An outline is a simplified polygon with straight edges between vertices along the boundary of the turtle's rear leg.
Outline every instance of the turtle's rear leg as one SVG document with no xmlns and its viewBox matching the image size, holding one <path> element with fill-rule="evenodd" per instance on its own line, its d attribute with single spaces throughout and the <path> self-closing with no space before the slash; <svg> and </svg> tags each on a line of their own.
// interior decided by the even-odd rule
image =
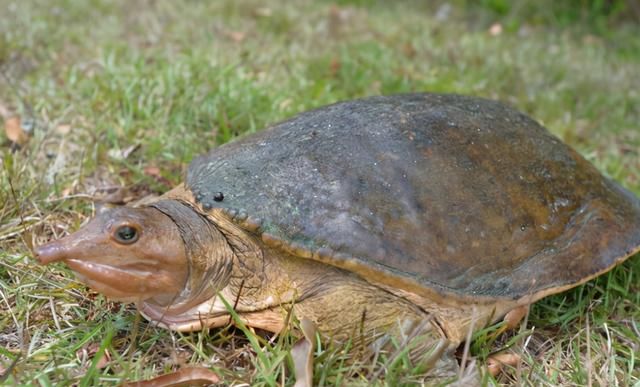
<svg viewBox="0 0 640 387">
<path fill-rule="evenodd" d="M 459 365 L 454 355 L 456 345 L 448 340 L 440 325 L 436 323 L 433 315 L 405 299 L 373 285 L 352 275 L 347 275 L 326 281 L 295 303 L 294 310 L 295 317 L 309 319 L 317 326 L 321 335 L 328 339 L 341 343 L 350 342 L 352 352 L 364 352 L 372 354 L 381 368 L 372 375 L 372 379 L 392 377 L 393 370 L 408 365 L 412 368 L 411 373 L 415 375 L 422 375 L 424 381 L 430 384 L 446 384 L 456 381 L 459 375 Z"/>
</svg>

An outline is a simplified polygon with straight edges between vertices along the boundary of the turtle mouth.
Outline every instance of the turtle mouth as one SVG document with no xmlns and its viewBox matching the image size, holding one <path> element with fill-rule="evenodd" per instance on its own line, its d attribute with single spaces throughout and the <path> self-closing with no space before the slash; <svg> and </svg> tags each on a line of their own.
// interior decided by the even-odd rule
<svg viewBox="0 0 640 387">
<path fill-rule="evenodd" d="M 91 288 L 114 300 L 125 302 L 139 302 L 156 296 L 159 290 L 163 288 L 163 277 L 156 272 L 150 272 L 148 266 L 141 263 L 134 263 L 123 266 L 117 266 L 72 258 L 69 258 L 64 260 L 68 267 L 72 269 L 76 274 L 79 280 Z M 169 285 L 164 289 L 170 289 Z"/>
</svg>

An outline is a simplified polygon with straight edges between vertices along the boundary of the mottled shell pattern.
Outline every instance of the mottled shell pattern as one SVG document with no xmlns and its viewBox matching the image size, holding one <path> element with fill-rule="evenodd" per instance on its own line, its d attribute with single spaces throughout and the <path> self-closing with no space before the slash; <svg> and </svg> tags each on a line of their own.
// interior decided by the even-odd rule
<svg viewBox="0 0 640 387">
<path fill-rule="evenodd" d="M 634 195 L 598 172 L 594 166 L 529 117 L 496 101 L 453 95 L 415 94 L 377 97 L 339 103 L 302 114 L 256 134 L 228 143 L 193 161 L 188 171 L 186 186 L 205 210 L 219 208 L 267 242 L 302 258 L 322 261 L 354 272 L 370 280 L 401 288 L 485 299 L 513 299 L 546 292 L 582 282 L 606 270 L 637 251 L 640 245 L 640 201 Z"/>
</svg>

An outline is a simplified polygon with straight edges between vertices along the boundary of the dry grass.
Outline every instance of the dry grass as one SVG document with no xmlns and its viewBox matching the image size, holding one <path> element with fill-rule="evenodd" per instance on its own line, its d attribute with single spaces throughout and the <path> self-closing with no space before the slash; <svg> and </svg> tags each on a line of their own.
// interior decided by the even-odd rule
<svg viewBox="0 0 640 387">
<path fill-rule="evenodd" d="M 245 132 L 251 132 L 300 111 L 338 100 L 376 94 L 415 91 L 454 92 L 496 98 L 511 103 L 539 120 L 613 178 L 640 195 L 640 47 L 638 26 L 612 23 L 608 18 L 551 18 L 553 3 L 545 1 L 528 13 L 488 11 L 500 1 L 488 1 L 477 7 L 455 2 L 426 6 L 421 2 L 316 2 L 252 1 L 188 2 L 146 1 L 134 2 L 16 1 L 0 0 L 0 107 L 1 125 L 17 115 L 31 136 L 18 150 L 0 135 L 0 361 L 0 374 L 16 362 L 3 383 L 26 385 L 98 385 L 151 377 L 187 364 L 202 364 L 220 373 L 228 385 L 292 385 L 288 352 L 294 338 L 285 335 L 272 341 L 264 334 L 232 329 L 186 334 L 167 332 L 141 320 L 132 306 L 112 303 L 77 283 L 64 266 L 38 267 L 31 258 L 30 247 L 76 230 L 94 213 L 94 197 L 123 202 L 163 192 L 178 183 L 191 157 Z M 640 384 L 640 260 L 636 257 L 608 274 L 574 290 L 544 300 L 533 307 L 526 326 L 519 332 L 492 337 L 498 326 L 476 333 L 470 350 L 482 373 L 488 355 L 505 349 L 519 354 L 523 361 L 494 380 L 485 374 L 485 384 L 630 386 Z M 317 385 L 411 385 L 420 381 L 420 369 L 401 357 L 354 360 L 346 347 L 320 347 L 314 366 Z"/>
</svg>

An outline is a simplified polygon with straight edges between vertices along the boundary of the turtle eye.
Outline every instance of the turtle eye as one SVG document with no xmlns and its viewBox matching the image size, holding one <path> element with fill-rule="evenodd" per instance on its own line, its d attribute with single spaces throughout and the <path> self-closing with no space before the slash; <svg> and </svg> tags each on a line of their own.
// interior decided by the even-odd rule
<svg viewBox="0 0 640 387">
<path fill-rule="evenodd" d="M 128 225 L 122 225 L 116 229 L 113 235 L 115 240 L 119 243 L 124 244 L 131 244 L 137 241 L 139 237 L 139 233 L 136 228 Z"/>
</svg>

